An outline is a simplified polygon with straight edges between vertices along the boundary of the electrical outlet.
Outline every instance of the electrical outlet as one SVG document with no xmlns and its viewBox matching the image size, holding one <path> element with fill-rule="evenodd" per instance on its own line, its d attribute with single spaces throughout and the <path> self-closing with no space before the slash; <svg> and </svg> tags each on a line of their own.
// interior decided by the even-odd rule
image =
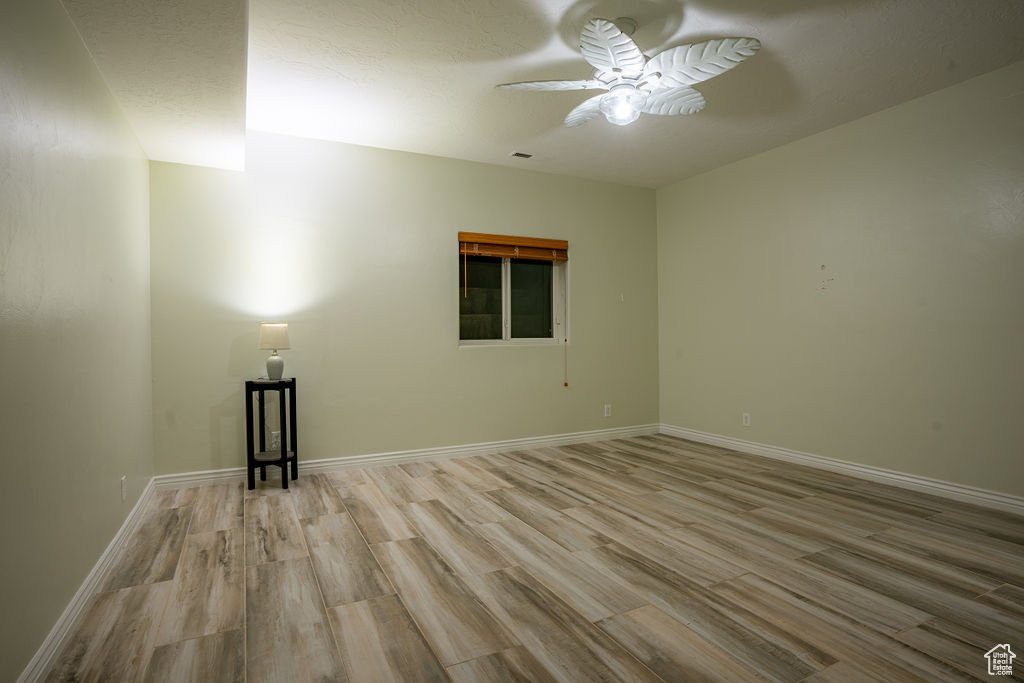
<svg viewBox="0 0 1024 683">
<path fill-rule="evenodd" d="M 281 435 L 280 431 L 271 431 L 270 448 L 272 450 L 279 450 L 281 446 Z"/>
<path fill-rule="evenodd" d="M 741 420 L 743 427 L 751 427 L 751 415 L 748 413 L 742 413 Z"/>
<path fill-rule="evenodd" d="M 612 404 L 605 404 L 604 407 L 604 417 L 611 417 L 612 415 Z"/>
<path fill-rule="evenodd" d="M 123 475 L 120 480 L 120 484 L 121 502 L 126 502 L 126 475 Z"/>
</svg>

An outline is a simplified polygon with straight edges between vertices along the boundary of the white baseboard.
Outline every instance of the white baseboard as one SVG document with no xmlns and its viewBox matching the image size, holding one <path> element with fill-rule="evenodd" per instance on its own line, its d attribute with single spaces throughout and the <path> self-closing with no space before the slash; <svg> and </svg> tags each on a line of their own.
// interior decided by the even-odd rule
<svg viewBox="0 0 1024 683">
<path fill-rule="evenodd" d="M 627 427 L 606 429 L 463 445 L 370 454 L 312 460 L 300 460 L 299 467 L 302 472 L 313 473 L 349 468 L 467 456 L 571 444 L 655 434 L 659 432 L 659 425 L 649 424 Z M 246 473 L 245 466 L 221 469 L 155 476 L 155 487 L 162 489 L 227 481 L 236 481 Z"/>
<path fill-rule="evenodd" d="M 1024 515 L 1024 498 L 1012 495 L 896 471 L 830 458 L 823 456 L 779 447 L 666 424 L 661 424 L 659 432 L 665 434 L 729 449 L 827 470 L 882 483 L 1018 514 Z"/>
<path fill-rule="evenodd" d="M 31 660 L 17 680 L 17 683 L 33 683 L 43 680 L 49 672 L 56 654 L 61 651 L 67 638 L 73 630 L 81 614 L 100 585 L 118 552 L 125 541 L 136 530 L 154 490 L 154 481 L 152 477 L 147 483 L 137 501 L 117 532 L 72 598 Z"/>
</svg>

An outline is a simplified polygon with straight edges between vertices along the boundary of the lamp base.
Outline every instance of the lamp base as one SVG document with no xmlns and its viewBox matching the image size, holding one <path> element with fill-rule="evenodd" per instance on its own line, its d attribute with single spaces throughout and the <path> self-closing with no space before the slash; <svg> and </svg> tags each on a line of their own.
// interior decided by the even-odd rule
<svg viewBox="0 0 1024 683">
<path fill-rule="evenodd" d="M 275 352 L 266 360 L 267 374 L 268 378 L 274 380 L 282 379 L 284 364 L 283 358 Z"/>
</svg>

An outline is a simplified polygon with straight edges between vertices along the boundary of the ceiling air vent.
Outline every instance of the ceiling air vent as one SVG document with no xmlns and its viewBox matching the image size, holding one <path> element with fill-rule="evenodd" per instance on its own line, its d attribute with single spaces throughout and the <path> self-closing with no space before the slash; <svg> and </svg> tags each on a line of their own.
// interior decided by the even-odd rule
<svg viewBox="0 0 1024 683">
<path fill-rule="evenodd" d="M 515 151 L 510 154 L 511 157 L 526 159 L 532 158 L 532 154 Z"/>
</svg>

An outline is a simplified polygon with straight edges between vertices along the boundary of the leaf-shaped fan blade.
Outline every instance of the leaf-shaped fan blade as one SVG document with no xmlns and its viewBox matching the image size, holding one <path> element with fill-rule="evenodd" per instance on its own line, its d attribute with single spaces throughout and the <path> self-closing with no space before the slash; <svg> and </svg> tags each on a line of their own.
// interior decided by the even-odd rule
<svg viewBox="0 0 1024 683">
<path fill-rule="evenodd" d="M 695 89 L 685 86 L 669 88 L 660 88 L 653 91 L 648 97 L 642 110 L 643 113 L 659 115 L 683 115 L 697 113 L 705 107 L 706 102 L 702 94 Z"/>
<path fill-rule="evenodd" d="M 643 69 L 646 59 L 638 47 L 630 37 L 624 34 L 613 22 L 603 19 L 592 19 L 584 26 L 580 39 L 580 48 L 583 58 L 600 72 L 610 72 L 618 68 L 625 75 L 639 75 Z"/>
<path fill-rule="evenodd" d="M 672 88 L 699 83 L 725 72 L 755 54 L 761 45 L 759 40 L 751 38 L 723 38 L 690 45 L 684 45 L 664 51 L 653 57 L 646 65 L 643 72 L 645 76 L 658 72 L 662 76 L 656 88 Z"/>
<path fill-rule="evenodd" d="M 596 117 L 600 112 L 599 107 L 599 103 L 604 94 L 589 98 L 573 109 L 567 116 L 564 121 L 565 127 L 574 127 L 583 124 Z"/>
<path fill-rule="evenodd" d="M 547 81 L 519 82 L 502 84 L 495 86 L 498 88 L 520 90 L 543 91 L 565 91 L 595 89 L 604 89 L 607 87 L 597 80 L 577 80 L 573 81 L 565 80 L 549 80 Z"/>
</svg>

